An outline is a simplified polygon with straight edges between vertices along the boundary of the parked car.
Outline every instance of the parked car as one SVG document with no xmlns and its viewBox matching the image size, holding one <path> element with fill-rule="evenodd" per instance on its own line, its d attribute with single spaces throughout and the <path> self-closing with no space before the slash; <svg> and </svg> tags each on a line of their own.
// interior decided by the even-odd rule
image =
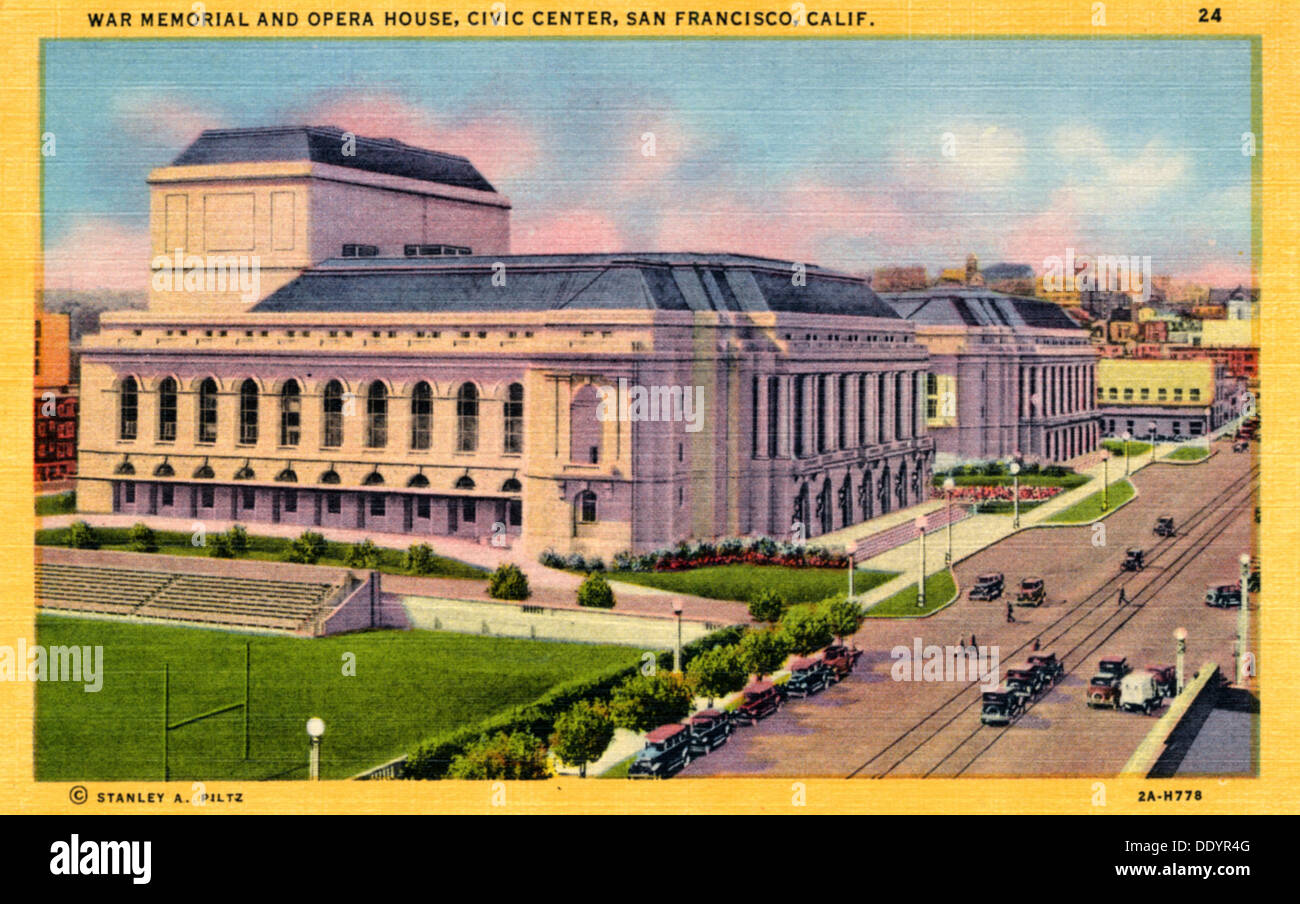
<svg viewBox="0 0 1300 904">
<path fill-rule="evenodd" d="M 1147 671 L 1129 673 L 1120 680 L 1119 707 L 1128 712 L 1140 711 L 1147 715 L 1160 706 L 1162 698 L 1154 676 Z"/>
<path fill-rule="evenodd" d="M 1175 534 L 1174 519 L 1170 516 L 1159 516 L 1153 529 L 1153 533 L 1162 537 L 1173 537 Z"/>
<path fill-rule="evenodd" d="M 1176 683 L 1176 671 L 1175 667 L 1167 665 L 1146 666 L 1146 672 L 1152 675 L 1156 683 L 1157 690 L 1163 698 L 1175 697 L 1177 692 Z"/>
<path fill-rule="evenodd" d="M 1052 652 L 1041 651 L 1029 654 L 1028 659 L 1030 663 L 1038 667 L 1046 677 L 1047 681 L 1050 685 L 1055 685 L 1064 674 L 1064 666 Z"/>
<path fill-rule="evenodd" d="M 783 701 L 782 693 L 770 682 L 757 682 L 747 687 L 742 693 L 741 703 L 733 713 L 733 720 L 740 725 L 752 724 L 766 717 L 778 709 Z"/>
<path fill-rule="evenodd" d="M 706 709 L 691 716 L 687 723 L 691 756 L 702 756 L 726 743 L 733 730 L 730 714 L 712 709 Z"/>
<path fill-rule="evenodd" d="M 1144 550 L 1137 548 L 1128 548 L 1126 551 L 1126 558 L 1121 564 L 1121 569 L 1125 571 L 1141 571 L 1145 566 L 1145 559 Z"/>
<path fill-rule="evenodd" d="M 823 690 L 837 680 L 836 673 L 819 659 L 808 657 L 795 659 L 789 666 L 791 674 L 785 685 L 786 696 L 807 697 Z"/>
<path fill-rule="evenodd" d="M 1205 598 L 1205 605 L 1216 608 L 1235 608 L 1241 606 L 1241 593 L 1239 584 L 1227 584 L 1223 585 L 1212 585 L 1207 590 Z"/>
<path fill-rule="evenodd" d="M 686 725 L 678 723 L 660 726 L 647 734 L 644 748 L 639 752 L 628 770 L 628 778 L 665 778 L 677 773 L 691 762 L 690 733 Z"/>
<path fill-rule="evenodd" d="M 1030 577 L 1022 580 L 1017 597 L 1018 605 L 1039 606 L 1045 600 L 1045 585 L 1042 578 Z"/>
<path fill-rule="evenodd" d="M 1006 725 L 1025 710 L 1024 697 L 1016 690 L 1003 685 L 996 690 L 982 692 L 981 723 L 987 725 Z"/>
<path fill-rule="evenodd" d="M 1232 451 L 1235 453 L 1243 453 L 1249 451 L 1249 441 L 1244 439 L 1239 439 L 1232 445 Z"/>
<path fill-rule="evenodd" d="M 854 668 L 862 655 L 863 651 L 859 648 L 843 644 L 833 644 L 825 649 L 822 654 L 822 660 L 827 666 L 835 671 L 837 677 L 841 679 L 849 674 Z"/>
<path fill-rule="evenodd" d="M 1021 692 L 1025 695 L 1027 702 L 1032 702 L 1042 691 L 1044 684 L 1042 678 L 1032 666 L 1025 664 L 1020 666 L 1006 669 L 1005 682 L 1008 687 Z"/>
<path fill-rule="evenodd" d="M 1002 595 L 1004 588 L 1004 576 L 1000 573 L 986 573 L 978 576 L 975 584 L 969 592 L 969 600 L 996 600 Z"/>
<path fill-rule="evenodd" d="M 1114 675 L 1117 679 L 1122 677 L 1131 671 L 1131 666 L 1127 661 L 1126 657 L 1105 657 L 1099 661 L 1099 665 L 1098 669 L 1100 673 Z"/>
<path fill-rule="evenodd" d="M 1119 699 L 1119 683 L 1122 679 L 1114 674 L 1106 673 L 1099 673 L 1091 677 L 1086 694 L 1085 703 L 1091 708 L 1117 708 Z"/>
</svg>

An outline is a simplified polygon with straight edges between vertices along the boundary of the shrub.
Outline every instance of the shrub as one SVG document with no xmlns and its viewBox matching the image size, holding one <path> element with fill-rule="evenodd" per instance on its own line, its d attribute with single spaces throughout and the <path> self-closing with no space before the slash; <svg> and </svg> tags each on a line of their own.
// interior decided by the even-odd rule
<svg viewBox="0 0 1300 904">
<path fill-rule="evenodd" d="M 305 531 L 290 543 L 286 555 L 287 561 L 303 564 L 315 564 L 324 554 L 326 550 L 326 540 L 321 534 L 310 531 Z"/>
<path fill-rule="evenodd" d="M 346 565 L 350 567 L 373 569 L 378 568 L 380 556 L 380 550 L 370 539 L 366 538 L 349 546 L 345 558 Z"/>
<path fill-rule="evenodd" d="M 749 614 L 756 620 L 761 622 L 774 623 L 780 620 L 787 608 L 787 602 L 783 596 L 773 589 L 768 588 L 762 591 L 751 600 L 748 607 Z"/>
<path fill-rule="evenodd" d="M 482 739 L 466 748 L 463 753 L 453 758 L 447 772 L 449 778 L 473 780 L 519 779 L 541 779 L 550 776 L 550 768 L 546 758 L 546 749 L 536 737 L 527 732 L 502 733 Z"/>
<path fill-rule="evenodd" d="M 985 464 L 981 469 L 981 473 L 985 476 L 1000 476 L 1004 473 L 1003 464 L 993 461 Z"/>
<path fill-rule="evenodd" d="M 226 534 L 232 553 L 237 556 L 246 553 L 249 547 L 249 538 L 247 530 L 242 525 L 234 524 L 228 530 Z"/>
<path fill-rule="evenodd" d="M 580 606 L 605 609 L 612 609 L 615 605 L 615 599 L 614 594 L 607 580 L 598 572 L 592 571 L 586 578 L 580 586 L 577 593 L 577 601 Z"/>
<path fill-rule="evenodd" d="M 216 533 L 209 535 L 207 543 L 210 557 L 220 558 L 233 558 L 234 554 L 230 544 L 230 540 L 227 534 L 223 533 Z"/>
<path fill-rule="evenodd" d="M 513 600 L 526 600 L 531 594 L 527 577 L 515 563 L 501 563 L 490 577 L 488 588 L 489 596 L 496 599 Z"/>
<path fill-rule="evenodd" d="M 690 713 L 692 706 L 692 693 L 683 678 L 667 673 L 659 672 L 653 675 L 638 675 L 629 679 L 614 691 L 610 706 L 611 715 L 616 725 L 634 731 L 643 732 L 662 725 L 678 722 Z"/>
<path fill-rule="evenodd" d="M 70 525 L 67 536 L 67 545 L 73 548 L 86 549 L 95 549 L 99 547 L 99 540 L 94 529 L 84 520 L 79 520 Z"/>
<path fill-rule="evenodd" d="M 792 608 L 781 621 L 780 630 L 785 637 L 790 651 L 802 655 L 806 655 L 830 644 L 834 633 L 830 619 L 825 610 L 818 607 L 805 605 Z"/>
<path fill-rule="evenodd" d="M 555 733 L 551 739 L 552 749 L 558 759 L 567 765 L 578 765 L 580 777 L 585 777 L 587 765 L 599 759 L 604 754 L 613 738 L 615 726 L 606 707 L 601 704 L 588 701 L 580 701 L 555 720 Z"/>
<path fill-rule="evenodd" d="M 150 526 L 142 522 L 138 522 L 131 527 L 128 535 L 130 547 L 135 552 L 153 552 L 159 549 L 155 532 Z"/>
<path fill-rule="evenodd" d="M 779 669 L 790 652 L 789 637 L 776 629 L 749 630 L 741 640 L 738 647 L 738 656 L 747 673 L 753 673 L 760 678 Z"/>
<path fill-rule="evenodd" d="M 748 674 L 735 646 L 719 646 L 701 653 L 692 659 L 686 669 L 687 682 L 696 694 L 708 697 L 710 707 L 714 698 L 724 696 L 745 686 Z"/>
<path fill-rule="evenodd" d="M 421 543 L 411 545 L 406 552 L 403 559 L 403 569 L 413 574 L 429 574 L 435 569 L 435 556 L 430 544 Z"/>
<path fill-rule="evenodd" d="M 561 569 L 566 568 L 566 558 L 552 549 L 548 548 L 539 555 L 539 561 L 543 566 L 552 568 Z"/>
<path fill-rule="evenodd" d="M 832 598 L 826 605 L 826 612 L 831 630 L 835 637 L 840 639 L 851 636 L 859 630 L 865 618 L 865 611 L 860 604 L 843 596 Z"/>
</svg>

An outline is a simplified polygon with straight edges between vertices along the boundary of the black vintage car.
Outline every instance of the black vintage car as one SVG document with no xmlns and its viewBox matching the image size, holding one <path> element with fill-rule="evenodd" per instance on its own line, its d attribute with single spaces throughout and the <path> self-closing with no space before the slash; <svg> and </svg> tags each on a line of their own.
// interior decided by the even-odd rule
<svg viewBox="0 0 1300 904">
<path fill-rule="evenodd" d="M 809 658 L 798 658 L 790 664 L 790 677 L 785 684 L 785 692 L 788 697 L 808 697 L 825 689 L 837 680 L 838 676 L 834 671 L 819 659 Z"/>
<path fill-rule="evenodd" d="M 1135 572 L 1144 569 L 1145 565 L 1145 559 L 1144 550 L 1137 548 L 1130 548 L 1126 550 L 1126 557 L 1121 564 L 1122 571 L 1131 571 Z"/>
<path fill-rule="evenodd" d="M 986 691 L 982 693 L 981 722 L 987 725 L 1005 725 L 1024 711 L 1024 698 L 1022 694 L 1005 685 L 994 691 Z"/>
<path fill-rule="evenodd" d="M 682 724 L 670 724 L 656 728 L 647 734 L 645 746 L 638 754 L 628 770 L 628 778 L 665 778 L 677 773 L 691 762 L 690 735 L 687 725 Z"/>
<path fill-rule="evenodd" d="M 1030 702 L 1037 697 L 1042 689 L 1042 679 L 1033 668 L 1025 667 L 1011 668 L 1006 671 L 1005 682 L 1007 687 L 1022 694 L 1026 702 Z"/>
<path fill-rule="evenodd" d="M 1017 598 L 1018 605 L 1038 607 L 1045 601 L 1045 583 L 1041 577 L 1030 577 L 1022 580 Z"/>
<path fill-rule="evenodd" d="M 783 692 L 770 682 L 759 682 L 750 685 L 744 689 L 741 701 L 732 714 L 733 722 L 737 725 L 751 725 L 779 709 L 784 699 Z"/>
<path fill-rule="evenodd" d="M 1160 516 L 1157 520 L 1152 532 L 1157 536 L 1166 537 L 1173 537 L 1175 534 L 1174 519 L 1170 516 Z"/>
<path fill-rule="evenodd" d="M 1004 576 L 1000 573 L 986 573 L 978 576 L 975 584 L 969 592 L 969 600 L 996 600 L 1002 595 L 1004 587 Z"/>
<path fill-rule="evenodd" d="M 707 709 L 693 715 L 687 722 L 690 752 L 692 756 L 701 756 L 726 743 L 733 730 L 729 714 L 717 710 Z"/>
<path fill-rule="evenodd" d="M 1054 685 L 1064 674 L 1064 666 L 1053 652 L 1037 652 L 1030 654 L 1028 658 L 1030 663 L 1040 670 L 1049 685 Z"/>
</svg>

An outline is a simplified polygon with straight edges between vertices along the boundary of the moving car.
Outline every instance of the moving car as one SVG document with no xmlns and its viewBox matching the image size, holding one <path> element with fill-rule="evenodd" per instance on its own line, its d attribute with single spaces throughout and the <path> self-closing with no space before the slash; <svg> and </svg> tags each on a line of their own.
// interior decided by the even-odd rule
<svg viewBox="0 0 1300 904">
<path fill-rule="evenodd" d="M 1249 441 L 1244 439 L 1240 439 L 1233 443 L 1232 450 L 1235 453 L 1249 452 Z"/>
<path fill-rule="evenodd" d="M 978 576 L 975 584 L 969 592 L 969 600 L 995 600 L 1002 595 L 1004 587 L 1004 576 L 1000 573 L 986 573 Z"/>
<path fill-rule="evenodd" d="M 1120 681 L 1119 700 L 1119 708 L 1129 712 L 1140 711 L 1148 715 L 1161 704 L 1162 696 L 1157 686 L 1155 678 L 1150 672 L 1143 671 L 1126 674 Z"/>
<path fill-rule="evenodd" d="M 1005 725 L 1025 710 L 1023 695 L 1004 685 L 996 690 L 982 692 L 981 723 L 987 725 Z"/>
<path fill-rule="evenodd" d="M 1126 558 L 1121 564 L 1121 569 L 1125 571 L 1141 571 L 1145 566 L 1145 558 L 1144 551 L 1139 548 L 1128 548 L 1126 551 Z"/>
<path fill-rule="evenodd" d="M 1045 585 L 1042 578 L 1030 577 L 1022 580 L 1017 598 L 1017 604 L 1037 607 L 1045 600 Z"/>
<path fill-rule="evenodd" d="M 1205 605 L 1216 608 L 1235 608 L 1241 606 L 1241 593 L 1239 584 L 1227 584 L 1223 585 L 1212 585 L 1207 590 L 1205 598 Z"/>
<path fill-rule="evenodd" d="M 823 690 L 838 679 L 834 671 L 819 659 L 806 657 L 795 659 L 789 666 L 791 674 L 785 685 L 786 696 L 807 697 Z"/>
<path fill-rule="evenodd" d="M 757 682 L 745 688 L 740 704 L 733 713 L 733 719 L 736 724 L 745 725 L 753 724 L 779 709 L 783 699 L 779 690 L 770 682 Z"/>
<path fill-rule="evenodd" d="M 1126 657 L 1112 657 L 1102 658 L 1099 662 L 1098 669 L 1100 673 L 1113 675 L 1120 679 L 1131 671 L 1131 666 L 1127 661 Z"/>
<path fill-rule="evenodd" d="M 1005 683 L 1007 687 L 1022 692 L 1029 701 L 1035 699 L 1043 689 L 1044 683 L 1039 673 L 1028 664 L 1006 669 Z"/>
<path fill-rule="evenodd" d="M 691 716 L 687 723 L 689 737 L 688 744 L 692 756 L 702 756 L 726 743 L 733 730 L 729 714 L 713 709 L 706 709 Z"/>
<path fill-rule="evenodd" d="M 1170 516 L 1159 516 L 1153 529 L 1153 533 L 1162 537 L 1173 537 L 1175 534 L 1174 519 Z"/>
<path fill-rule="evenodd" d="M 1041 652 L 1032 653 L 1027 657 L 1030 663 L 1039 668 L 1046 677 L 1048 684 L 1053 685 L 1064 675 L 1064 666 L 1052 652 L 1041 651 Z"/>
<path fill-rule="evenodd" d="M 677 773 L 691 761 L 689 728 L 683 724 L 670 724 L 658 727 L 647 734 L 645 746 L 636 756 L 628 771 L 628 778 L 665 778 Z"/>
</svg>

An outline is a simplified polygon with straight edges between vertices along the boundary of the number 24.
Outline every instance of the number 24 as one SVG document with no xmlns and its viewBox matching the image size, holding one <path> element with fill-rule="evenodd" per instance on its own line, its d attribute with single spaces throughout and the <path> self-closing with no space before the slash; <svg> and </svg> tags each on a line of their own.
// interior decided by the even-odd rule
<svg viewBox="0 0 1300 904">
<path fill-rule="evenodd" d="M 1221 22 L 1221 13 L 1219 8 L 1216 8 L 1211 12 L 1205 8 L 1200 8 L 1198 22 Z"/>
</svg>

